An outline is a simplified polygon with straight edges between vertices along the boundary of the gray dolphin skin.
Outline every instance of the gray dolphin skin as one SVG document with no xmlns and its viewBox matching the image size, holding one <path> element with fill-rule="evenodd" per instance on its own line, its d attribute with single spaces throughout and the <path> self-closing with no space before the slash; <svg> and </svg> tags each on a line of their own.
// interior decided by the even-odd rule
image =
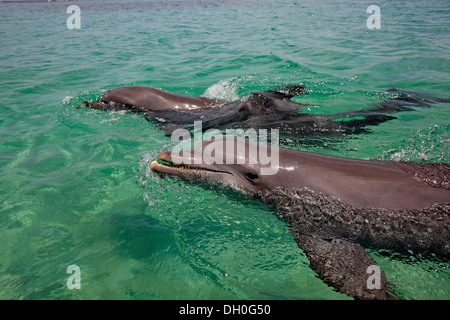
<svg viewBox="0 0 450 320">
<path fill-rule="evenodd" d="M 238 101 L 228 102 L 219 101 L 202 97 L 196 97 L 172 93 L 149 87 L 140 86 L 132 87 L 120 87 L 108 91 L 97 101 L 92 103 L 85 101 L 83 106 L 95 109 L 117 109 L 143 113 L 146 118 L 154 123 L 169 136 L 176 129 L 181 128 L 192 129 L 192 124 L 196 121 L 202 121 L 202 127 L 204 131 L 211 128 L 222 130 L 231 129 L 278 129 L 282 138 L 301 138 L 303 142 L 309 142 L 304 138 L 310 138 L 317 145 L 317 137 L 336 138 L 367 132 L 367 127 L 376 125 L 395 118 L 392 114 L 398 112 L 411 110 L 415 107 L 427 107 L 432 104 L 450 102 L 449 100 L 433 98 L 423 94 L 393 89 L 387 90 L 386 94 L 393 97 L 364 109 L 327 115 L 316 115 L 300 112 L 306 105 L 290 100 L 294 97 L 302 95 L 307 91 L 303 85 L 297 84 L 276 86 L 273 90 L 255 92 L 243 97 Z"/>
<path fill-rule="evenodd" d="M 267 161 L 263 166 L 250 150 L 259 150 L 263 144 L 245 139 L 243 148 L 227 148 L 225 139 L 224 147 L 215 149 L 214 159 L 224 159 L 215 162 L 200 160 L 195 157 L 205 157 L 204 151 L 213 144 L 213 139 L 183 153 L 183 161 L 179 162 L 179 154 L 166 151 L 159 153 L 158 160 L 151 162 L 151 168 L 154 172 L 171 175 L 184 179 L 216 182 L 258 197 L 274 209 L 279 216 L 290 225 L 292 233 L 299 247 L 304 251 L 310 262 L 310 266 L 324 282 L 341 292 L 358 299 L 396 299 L 395 286 L 386 281 L 386 276 L 382 271 L 379 288 L 368 288 L 368 268 L 376 263 L 363 247 L 383 248 L 400 252 L 411 252 L 449 259 L 450 255 L 450 187 L 449 183 L 450 165 L 441 163 L 424 164 L 405 162 L 356 160 L 298 151 L 264 145 L 269 154 L 278 154 L 275 164 L 278 170 L 272 175 L 261 174 L 263 168 L 268 166 Z M 241 138 L 235 140 L 237 146 Z"/>
<path fill-rule="evenodd" d="M 187 110 L 207 108 L 213 106 L 216 102 L 206 98 L 176 94 L 160 90 L 155 88 L 142 86 L 125 86 L 113 89 L 106 92 L 99 101 L 92 104 L 87 103 L 87 106 L 94 109 L 107 108 L 110 103 L 114 103 L 120 105 L 133 107 L 142 111 L 148 111 Z"/>
</svg>

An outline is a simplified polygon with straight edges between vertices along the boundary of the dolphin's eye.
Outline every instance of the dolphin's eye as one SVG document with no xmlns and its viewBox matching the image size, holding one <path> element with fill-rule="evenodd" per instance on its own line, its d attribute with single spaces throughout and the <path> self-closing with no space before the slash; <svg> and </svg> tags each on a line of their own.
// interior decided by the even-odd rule
<svg viewBox="0 0 450 320">
<path fill-rule="evenodd" d="M 246 171 L 245 174 L 246 179 L 252 182 L 256 182 L 257 181 L 259 177 L 257 173 L 252 171 Z"/>
</svg>

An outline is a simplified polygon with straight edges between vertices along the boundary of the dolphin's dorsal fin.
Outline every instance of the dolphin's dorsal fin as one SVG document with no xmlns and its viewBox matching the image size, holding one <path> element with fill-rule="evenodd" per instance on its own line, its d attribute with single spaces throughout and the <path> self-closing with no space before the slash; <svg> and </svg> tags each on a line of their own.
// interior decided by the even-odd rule
<svg viewBox="0 0 450 320">
<path fill-rule="evenodd" d="M 266 95 L 270 96 L 274 98 L 288 100 L 294 97 L 295 96 L 299 96 L 305 93 L 306 89 L 303 85 L 297 84 L 290 84 L 286 85 L 280 85 L 276 86 L 274 90 L 264 91 L 260 92 L 260 94 Z"/>
<path fill-rule="evenodd" d="M 301 234 L 297 231 L 293 233 L 298 245 L 306 254 L 310 262 L 311 268 L 316 271 L 319 277 L 326 283 L 341 292 L 357 299 L 377 300 L 398 299 L 390 288 L 394 286 L 387 282 L 386 277 L 383 272 L 378 269 L 375 261 L 364 249 L 361 245 L 347 240 L 336 238 L 325 238 L 319 235 Z"/>
</svg>

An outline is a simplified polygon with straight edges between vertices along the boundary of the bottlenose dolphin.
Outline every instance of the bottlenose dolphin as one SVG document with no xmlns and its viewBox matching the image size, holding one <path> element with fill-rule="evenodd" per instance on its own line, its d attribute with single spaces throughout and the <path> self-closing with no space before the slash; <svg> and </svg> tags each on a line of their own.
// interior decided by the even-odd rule
<svg viewBox="0 0 450 320">
<path fill-rule="evenodd" d="M 400 251 L 434 255 L 448 259 L 450 255 L 450 187 L 449 183 L 450 165 L 441 163 L 425 164 L 406 162 L 356 160 L 274 147 L 247 140 L 238 148 L 240 139 L 233 137 L 231 147 L 227 147 L 228 136 L 214 151 L 214 159 L 224 159 L 217 162 L 205 161 L 207 147 L 211 155 L 211 147 L 216 140 L 204 141 L 201 145 L 184 152 L 181 159 L 179 152 L 162 151 L 158 156 L 158 160 L 151 163 L 151 169 L 156 172 L 188 179 L 214 181 L 257 196 L 276 210 L 277 214 L 291 226 L 291 231 L 298 245 L 306 254 L 312 267 L 323 281 L 341 292 L 360 299 L 387 299 L 396 298 L 392 285 L 386 280 L 386 276 L 381 271 L 379 288 L 368 287 L 369 270 L 376 263 L 365 250 L 363 245 Z M 276 164 L 279 168 L 274 175 L 262 175 L 262 170 L 269 163 L 261 164 L 259 152 L 250 152 L 263 148 L 270 154 L 278 155 L 270 165 Z M 195 161 L 197 157 L 204 157 L 199 161 Z"/>
<path fill-rule="evenodd" d="M 391 89 L 387 91 L 393 97 L 366 109 L 337 113 L 329 115 L 316 115 L 300 112 L 306 105 L 289 100 L 296 96 L 302 95 L 307 89 L 301 85 L 282 85 L 271 90 L 252 93 L 243 97 L 238 101 L 226 102 L 200 97 L 196 97 L 172 93 L 149 87 L 138 86 L 134 87 L 120 87 L 108 91 L 97 101 L 92 103 L 85 101 L 82 106 L 97 109 L 120 109 L 143 113 L 147 119 L 156 123 L 169 137 L 175 129 L 182 128 L 192 129 L 192 124 L 196 121 L 202 121 L 203 130 L 214 128 L 221 130 L 232 129 L 278 129 L 282 138 L 310 138 L 325 137 L 338 138 L 346 135 L 367 132 L 366 127 L 376 125 L 395 118 L 392 114 L 397 112 L 410 110 L 414 107 L 426 107 L 433 103 L 450 102 L 450 100 L 431 98 L 422 94 Z"/>
<path fill-rule="evenodd" d="M 91 104 L 89 102 L 85 102 L 86 106 L 96 109 L 107 108 L 112 104 L 121 105 L 123 109 L 127 107 L 137 109 L 143 111 L 153 111 L 184 110 L 201 109 L 211 107 L 218 102 L 205 98 L 176 94 L 160 90 L 155 88 L 142 86 L 123 86 L 107 91 L 98 101 Z"/>
</svg>

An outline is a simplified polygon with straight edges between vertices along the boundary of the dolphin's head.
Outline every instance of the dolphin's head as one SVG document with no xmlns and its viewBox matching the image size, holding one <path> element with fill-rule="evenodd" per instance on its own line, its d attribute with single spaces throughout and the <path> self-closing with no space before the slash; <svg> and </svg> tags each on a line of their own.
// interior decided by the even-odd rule
<svg viewBox="0 0 450 320">
<path fill-rule="evenodd" d="M 176 176 L 182 178 L 187 178 L 205 180 L 212 180 L 242 190 L 253 192 L 260 192 L 274 187 L 276 180 L 280 179 L 279 164 L 279 149 L 265 144 L 233 137 L 227 137 L 220 140 L 208 140 L 189 150 L 182 152 L 176 152 L 164 151 L 159 154 L 158 160 L 151 162 L 151 169 L 156 172 Z"/>
<path fill-rule="evenodd" d="M 449 190 L 435 188 L 416 180 L 415 176 L 407 172 L 396 163 L 342 158 L 281 148 L 233 137 L 232 139 L 212 140 L 206 141 L 183 153 L 163 151 L 159 155 L 159 159 L 151 164 L 152 170 L 158 172 L 185 178 L 212 180 L 232 187 L 238 190 L 270 196 L 278 191 L 284 191 L 291 193 L 296 190 L 322 194 L 352 206 L 361 208 L 408 209 L 422 209 L 438 203 L 447 203 L 449 199 Z M 233 145 L 228 144 L 232 141 Z"/>
</svg>

